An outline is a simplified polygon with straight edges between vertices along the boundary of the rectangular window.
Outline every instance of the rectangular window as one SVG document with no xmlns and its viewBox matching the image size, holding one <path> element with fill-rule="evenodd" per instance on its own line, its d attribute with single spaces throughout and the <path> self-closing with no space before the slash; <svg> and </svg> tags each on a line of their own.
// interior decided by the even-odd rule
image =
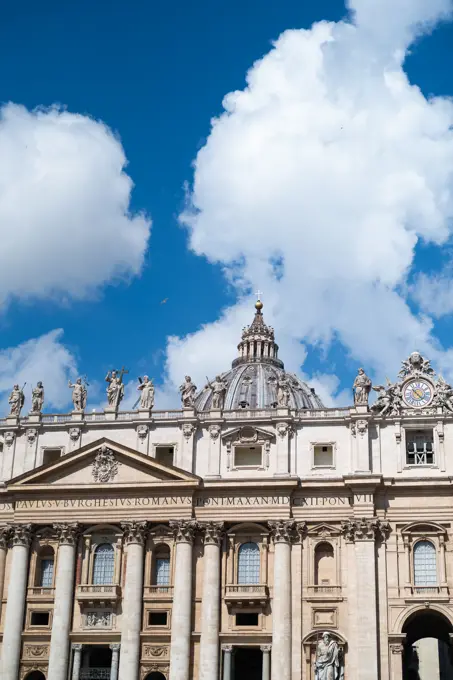
<svg viewBox="0 0 453 680">
<path fill-rule="evenodd" d="M 58 461 L 61 456 L 62 452 L 62 448 L 48 448 L 43 450 L 43 465 L 47 465 Z"/>
<path fill-rule="evenodd" d="M 313 446 L 313 467 L 333 467 L 334 463 L 333 454 L 333 444 L 318 444 Z"/>
<path fill-rule="evenodd" d="M 41 561 L 41 587 L 46 588 L 51 588 L 53 584 L 54 558 L 42 558 Z"/>
<path fill-rule="evenodd" d="M 240 446 L 234 448 L 234 467 L 258 467 L 262 466 L 262 446 L 256 446 L 244 447 Z"/>
<path fill-rule="evenodd" d="M 155 447 L 155 457 L 156 461 L 163 465 L 170 466 L 174 466 L 174 446 L 159 446 L 161 445 Z"/>
<path fill-rule="evenodd" d="M 409 465 L 430 465 L 434 464 L 433 435 L 433 430 L 412 430 L 406 430 L 406 463 Z"/>
<path fill-rule="evenodd" d="M 30 626 L 49 626 L 49 621 L 50 613 L 41 611 L 33 611 L 31 613 Z"/>
<path fill-rule="evenodd" d="M 236 615 L 236 626 L 242 626 L 247 627 L 254 626 L 258 626 L 258 613 L 241 613 Z"/>
<path fill-rule="evenodd" d="M 164 558 L 156 558 L 156 585 L 167 586 L 170 582 L 170 559 L 166 557 Z"/>
<path fill-rule="evenodd" d="M 158 626 L 160 627 L 167 626 L 168 614 L 167 612 L 148 612 L 148 626 Z"/>
</svg>

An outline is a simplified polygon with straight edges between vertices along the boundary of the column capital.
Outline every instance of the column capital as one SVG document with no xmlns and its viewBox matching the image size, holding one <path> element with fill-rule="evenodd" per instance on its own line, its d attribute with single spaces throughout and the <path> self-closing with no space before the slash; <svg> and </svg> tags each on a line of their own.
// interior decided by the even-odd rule
<svg viewBox="0 0 453 680">
<path fill-rule="evenodd" d="M 121 528 L 123 531 L 124 542 L 128 545 L 131 544 L 135 544 L 144 545 L 145 537 L 146 532 L 149 524 L 145 521 L 132 521 L 130 522 L 121 522 Z"/>
<path fill-rule="evenodd" d="M 202 531 L 203 539 L 205 545 L 213 545 L 220 546 L 222 540 L 224 535 L 224 522 L 216 522 L 211 521 L 200 524 L 200 530 Z"/>
<path fill-rule="evenodd" d="M 75 546 L 77 542 L 80 532 L 80 527 L 79 523 L 76 522 L 72 523 L 56 523 L 52 525 L 57 534 L 59 545 L 66 545 Z"/>
<path fill-rule="evenodd" d="M 71 649 L 75 652 L 81 652 L 83 648 L 83 644 L 79 643 L 72 643 L 71 645 Z"/>
<path fill-rule="evenodd" d="M 28 548 L 31 542 L 32 528 L 32 524 L 18 524 L 16 525 L 11 525 L 11 540 L 12 546 L 22 546 Z"/>
<path fill-rule="evenodd" d="M 386 521 L 382 521 L 378 518 L 368 518 L 354 519 L 354 518 L 342 522 L 341 530 L 347 542 L 380 540 L 385 541 L 387 538 L 391 530 L 390 524 Z"/>
<path fill-rule="evenodd" d="M 260 645 L 260 650 L 264 653 L 270 653 L 272 648 L 272 645 L 270 644 L 266 644 L 264 645 Z"/>
<path fill-rule="evenodd" d="M 226 653 L 232 653 L 233 649 L 234 649 L 233 645 L 228 645 L 226 644 L 221 646 L 223 651 Z"/>
<path fill-rule="evenodd" d="M 293 536 L 293 532 L 296 524 L 294 520 L 278 520 L 274 521 L 269 521 L 268 525 L 275 544 L 276 543 L 289 543 Z"/>
<path fill-rule="evenodd" d="M 8 545 L 11 535 L 11 527 L 6 526 L 2 526 L 1 528 L 0 526 L 0 549 L 7 549 Z"/>
<path fill-rule="evenodd" d="M 109 647 L 112 651 L 113 652 L 119 652 L 121 647 L 121 644 L 119 643 L 113 643 L 109 645 Z"/>
<path fill-rule="evenodd" d="M 402 654 L 404 650 L 404 646 L 400 643 L 395 643 L 397 644 L 390 644 L 390 649 L 393 655 L 394 654 Z"/>
<path fill-rule="evenodd" d="M 178 520 L 174 521 L 170 521 L 169 526 L 173 533 L 174 539 L 177 543 L 188 543 L 193 544 L 195 533 L 199 526 L 198 522 L 194 520 Z"/>
</svg>

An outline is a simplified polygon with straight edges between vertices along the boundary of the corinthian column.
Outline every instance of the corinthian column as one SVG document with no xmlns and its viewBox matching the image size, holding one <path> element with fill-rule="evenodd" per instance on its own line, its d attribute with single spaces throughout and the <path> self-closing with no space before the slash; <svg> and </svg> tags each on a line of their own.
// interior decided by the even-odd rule
<svg viewBox="0 0 453 680">
<path fill-rule="evenodd" d="M 348 543 L 354 548 L 355 558 L 355 574 L 354 583 L 348 583 L 348 588 L 354 588 L 357 605 L 355 609 L 355 621 L 351 621 L 354 625 L 356 649 L 360 652 L 355 656 L 356 666 L 356 677 L 362 680 L 375 680 L 378 676 L 378 633 L 376 612 L 377 608 L 376 580 L 376 558 L 375 539 L 384 540 L 390 530 L 388 523 L 382 522 L 377 518 L 368 518 L 358 519 L 354 518 L 343 523 L 342 529 Z"/>
<path fill-rule="evenodd" d="M 47 680 L 65 680 L 67 676 L 67 671 L 69 655 L 69 638 L 73 600 L 76 546 L 79 532 L 79 525 L 75 523 L 54 524 L 59 543 L 57 561 L 57 568 L 55 584 L 55 596 L 48 670 Z"/>
<path fill-rule="evenodd" d="M 271 680 L 291 680 L 291 620 L 292 616 L 291 607 L 291 537 L 295 525 L 294 521 L 277 520 L 268 523 L 274 540 L 274 580 L 272 610 L 273 633 L 272 642 Z"/>
<path fill-rule="evenodd" d="M 139 671 L 141 618 L 142 614 L 143 581 L 144 561 L 144 544 L 147 522 L 130 522 L 121 524 L 124 534 L 124 540 L 126 548 L 126 576 L 123 599 L 123 606 L 121 638 L 121 652 L 119 664 L 119 680 L 137 680 Z"/>
<path fill-rule="evenodd" d="M 224 523 L 209 522 L 202 527 L 204 532 L 203 586 L 200 652 L 200 665 L 199 680 L 217 680 L 219 671 L 219 638 L 220 616 L 220 557 Z"/>
<path fill-rule="evenodd" d="M 170 670 L 170 680 L 189 680 L 190 645 L 191 635 L 192 574 L 192 549 L 195 531 L 198 525 L 194 520 L 186 520 L 170 522 L 170 527 L 173 531 L 176 544 L 176 557 L 174 590 L 171 631 Z"/>
<path fill-rule="evenodd" d="M 1 680 L 18 680 L 21 645 L 21 636 L 24 616 L 29 556 L 29 550 L 31 539 L 31 524 L 17 525 L 11 527 L 12 560 L 4 625 L 0 676 Z"/>
</svg>

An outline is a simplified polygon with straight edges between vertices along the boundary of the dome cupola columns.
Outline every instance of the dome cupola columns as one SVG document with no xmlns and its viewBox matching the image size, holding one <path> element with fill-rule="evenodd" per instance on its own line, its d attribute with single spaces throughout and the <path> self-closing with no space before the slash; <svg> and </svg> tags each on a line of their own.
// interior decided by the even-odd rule
<svg viewBox="0 0 453 680">
<path fill-rule="evenodd" d="M 263 304 L 259 298 L 255 304 L 256 313 L 251 324 L 243 329 L 240 343 L 238 345 L 238 358 L 232 362 L 234 367 L 244 363 L 265 362 L 283 369 L 283 362 L 278 359 L 278 346 L 275 340 L 273 328 L 265 324 L 262 312 Z"/>
</svg>

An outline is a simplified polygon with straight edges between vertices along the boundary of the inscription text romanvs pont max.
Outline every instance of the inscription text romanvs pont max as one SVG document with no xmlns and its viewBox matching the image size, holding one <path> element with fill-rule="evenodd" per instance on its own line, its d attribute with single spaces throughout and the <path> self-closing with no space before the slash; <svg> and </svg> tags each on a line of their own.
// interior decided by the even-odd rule
<svg viewBox="0 0 453 680">
<path fill-rule="evenodd" d="M 127 508 L 161 506 L 178 506 L 211 507 L 276 506 L 308 507 L 317 506 L 347 506 L 352 504 L 352 497 L 342 496 L 303 496 L 276 495 L 272 496 L 260 495 L 253 496 L 241 496 L 197 497 L 193 499 L 189 496 L 151 496 L 119 498 L 115 497 L 98 498 L 54 499 L 42 499 L 22 500 L 7 502 L 0 502 L 0 511 L 39 509 L 120 508 Z M 359 497 L 354 497 L 356 503 L 364 500 Z"/>
</svg>

